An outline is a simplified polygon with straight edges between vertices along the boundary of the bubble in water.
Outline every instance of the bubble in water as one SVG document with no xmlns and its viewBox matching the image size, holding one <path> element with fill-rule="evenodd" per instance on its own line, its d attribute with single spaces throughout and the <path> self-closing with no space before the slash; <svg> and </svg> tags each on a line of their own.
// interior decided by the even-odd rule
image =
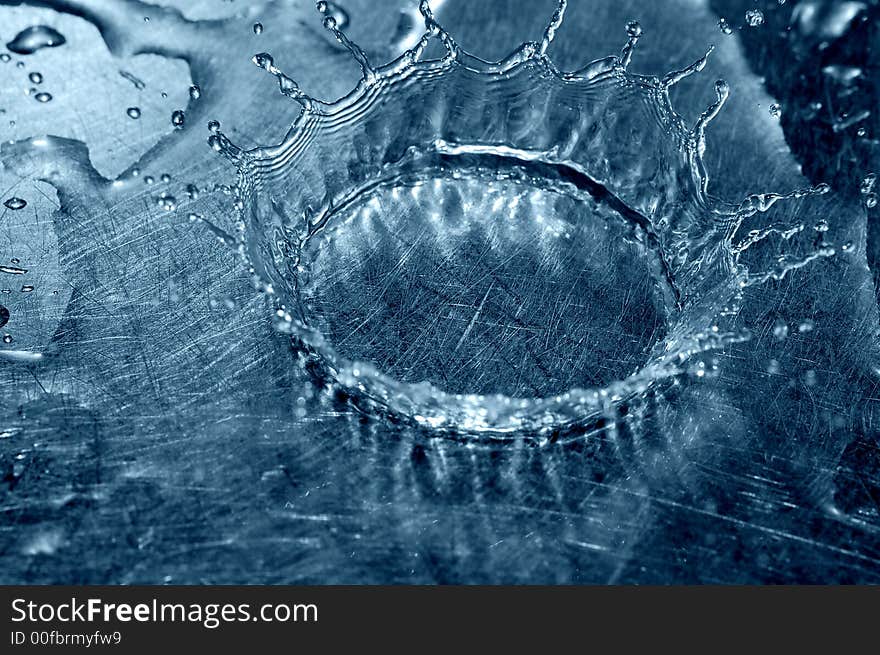
<svg viewBox="0 0 880 655">
<path fill-rule="evenodd" d="M 22 209 L 27 206 L 27 202 L 23 199 L 18 197 L 10 197 L 4 202 L 4 206 L 11 210 L 18 210 Z"/>
<path fill-rule="evenodd" d="M 37 72 L 31 72 L 28 77 L 32 84 L 41 84 L 43 81 L 43 77 L 41 73 Z"/>
<path fill-rule="evenodd" d="M 761 10 L 757 9 L 751 9 L 746 12 L 745 16 L 746 22 L 749 26 L 754 27 L 761 26 L 764 22 L 764 15 Z"/>
<path fill-rule="evenodd" d="M 166 173 L 163 173 L 160 178 L 161 182 L 166 183 L 166 184 L 170 182 L 171 178 L 170 174 Z"/>
<path fill-rule="evenodd" d="M 132 119 L 139 119 L 141 116 L 141 111 L 139 107 L 135 106 L 127 108 L 126 112 L 128 116 Z"/>
<path fill-rule="evenodd" d="M 152 185 L 155 181 L 154 177 L 149 175 L 146 175 L 144 179 L 144 183 L 148 185 Z"/>
<path fill-rule="evenodd" d="M 14 340 L 12 336 L 13 335 L 7 334 L 3 336 L 3 342 L 7 344 L 12 343 Z"/>
<path fill-rule="evenodd" d="M 10 318 L 10 313 L 8 309 L 4 306 L 0 304 L 0 327 L 5 326 L 8 322 Z"/>
<path fill-rule="evenodd" d="M 198 100 L 201 96 L 201 90 L 199 85 L 194 84 L 189 87 L 189 95 L 192 100 Z"/>
<path fill-rule="evenodd" d="M 32 26 L 23 30 L 10 42 L 6 44 L 9 50 L 18 54 L 25 55 L 32 54 L 43 48 L 55 47 L 63 45 L 66 41 L 65 37 L 53 28 L 43 25 L 38 26 Z"/>
<path fill-rule="evenodd" d="M 50 93 L 46 92 L 41 92 L 34 95 L 35 100 L 41 103 L 47 103 L 51 101 L 53 97 Z"/>
<path fill-rule="evenodd" d="M 171 122 L 173 126 L 177 129 L 183 129 L 185 122 L 185 114 L 183 110 L 178 110 L 173 111 L 171 118 Z"/>
<path fill-rule="evenodd" d="M 5 63 L 9 63 L 11 60 L 11 56 L 7 53 L 4 53 L 0 54 L 0 62 Z"/>
<path fill-rule="evenodd" d="M 262 34 L 264 29 L 263 25 L 259 22 L 255 22 L 253 25 L 253 30 L 254 34 L 258 35 Z"/>
<path fill-rule="evenodd" d="M 718 27 L 723 34 L 730 35 L 733 33 L 733 29 L 729 23 L 726 19 L 722 17 L 718 22 Z"/>
</svg>

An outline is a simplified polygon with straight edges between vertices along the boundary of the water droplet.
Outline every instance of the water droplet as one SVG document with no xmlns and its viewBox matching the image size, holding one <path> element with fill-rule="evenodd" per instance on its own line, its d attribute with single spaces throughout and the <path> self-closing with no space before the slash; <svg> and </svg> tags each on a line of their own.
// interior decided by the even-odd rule
<svg viewBox="0 0 880 655">
<path fill-rule="evenodd" d="M 192 100 L 198 100 L 201 96 L 201 90 L 199 86 L 194 84 L 189 87 L 189 95 Z"/>
<path fill-rule="evenodd" d="M 865 201 L 866 206 L 871 209 L 877 206 L 878 202 L 877 194 L 871 193 L 866 196 Z"/>
<path fill-rule="evenodd" d="M 173 126 L 178 129 L 183 129 L 185 122 L 185 114 L 183 110 L 178 109 L 173 112 L 171 117 L 171 121 Z"/>
<path fill-rule="evenodd" d="M 220 129 L 221 125 L 219 121 L 215 120 L 210 120 L 207 125 L 208 129 L 213 133 L 217 133 Z"/>
<path fill-rule="evenodd" d="M 254 34 L 258 35 L 262 34 L 264 28 L 262 24 L 263 23 L 257 22 L 253 24 L 253 30 Z"/>
<path fill-rule="evenodd" d="M 41 92 L 34 95 L 35 100 L 41 103 L 47 103 L 51 101 L 53 97 L 50 93 L 46 92 Z"/>
<path fill-rule="evenodd" d="M 777 319 L 774 323 L 773 328 L 773 335 L 776 339 L 781 341 L 785 339 L 788 335 L 789 329 L 788 325 L 785 321 L 781 319 Z"/>
<path fill-rule="evenodd" d="M 0 54 L 0 62 L 5 63 L 9 63 L 11 60 L 11 56 L 7 53 L 4 53 Z"/>
<path fill-rule="evenodd" d="M 20 290 L 23 293 L 28 293 L 33 292 L 35 287 L 32 285 L 23 285 Z"/>
<path fill-rule="evenodd" d="M 745 17 L 747 24 L 752 27 L 758 27 L 764 23 L 764 14 L 758 9 L 751 9 L 746 12 Z"/>
<path fill-rule="evenodd" d="M 157 206 L 166 211 L 174 211 L 177 206 L 177 202 L 175 197 L 169 194 L 163 193 L 157 198 Z"/>
<path fill-rule="evenodd" d="M 139 107 L 134 106 L 129 108 L 125 111 L 129 117 L 133 119 L 139 119 L 141 115 L 141 111 Z"/>
<path fill-rule="evenodd" d="M 171 175 L 167 173 L 163 173 L 160 178 L 162 182 L 168 184 L 171 180 Z"/>
<path fill-rule="evenodd" d="M 259 67 L 265 70 L 269 71 L 274 65 L 274 60 L 272 56 L 268 53 L 263 52 L 256 54 L 252 57 L 252 62 Z"/>
<path fill-rule="evenodd" d="M 7 48 L 12 52 L 23 55 L 27 55 L 32 54 L 43 48 L 56 47 L 64 44 L 66 40 L 62 34 L 50 27 L 42 25 L 38 26 L 32 26 L 23 30 L 10 42 L 6 44 Z"/>
<path fill-rule="evenodd" d="M 0 304 L 0 327 L 5 326 L 8 322 L 10 318 L 10 313 L 8 309 L 4 306 Z"/>
<path fill-rule="evenodd" d="M 781 107 L 778 103 L 774 103 L 769 106 L 769 112 L 772 118 L 780 118 L 782 112 Z"/>
<path fill-rule="evenodd" d="M 857 129 L 856 135 L 861 138 L 865 137 L 867 135 L 867 131 L 865 127 L 861 127 Z"/>
<path fill-rule="evenodd" d="M 626 26 L 626 31 L 629 36 L 635 38 L 641 36 L 642 32 L 643 32 L 641 24 L 637 21 L 629 21 Z"/>
<path fill-rule="evenodd" d="M 41 84 L 43 81 L 43 77 L 41 73 L 37 72 L 31 72 L 28 77 L 32 84 Z"/>
<path fill-rule="evenodd" d="M 200 192 L 198 188 L 195 184 L 189 184 L 184 188 L 189 198 L 194 200 L 198 198 Z"/>
<path fill-rule="evenodd" d="M 798 330 L 800 333 L 804 333 L 811 332 L 815 327 L 815 322 L 811 319 L 805 319 L 798 325 Z"/>
<path fill-rule="evenodd" d="M 729 23 L 725 18 L 721 18 L 718 22 L 718 27 L 723 34 L 729 35 L 733 33 L 733 29 Z"/>
<path fill-rule="evenodd" d="M 23 199 L 18 197 L 10 197 L 4 202 L 4 206 L 11 210 L 18 210 L 22 209 L 27 206 L 27 202 Z"/>
<path fill-rule="evenodd" d="M 150 185 L 152 185 L 155 181 L 154 177 L 149 175 L 146 175 L 144 179 L 145 184 Z"/>
<path fill-rule="evenodd" d="M 7 344 L 12 343 L 14 339 L 13 339 L 12 335 L 8 334 L 5 334 L 3 338 L 3 342 Z"/>
</svg>

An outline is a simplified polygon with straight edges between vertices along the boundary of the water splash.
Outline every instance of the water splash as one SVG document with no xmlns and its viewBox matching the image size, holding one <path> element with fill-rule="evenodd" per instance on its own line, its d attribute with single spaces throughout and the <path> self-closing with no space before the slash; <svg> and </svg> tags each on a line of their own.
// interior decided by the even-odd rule
<svg viewBox="0 0 880 655">
<path fill-rule="evenodd" d="M 322 382 L 331 381 L 363 410 L 387 414 L 450 434 L 505 438 L 521 434 L 546 434 L 608 412 L 666 380 L 707 368 L 702 355 L 750 337 L 737 318 L 743 291 L 836 252 L 823 241 L 803 253 L 786 253 L 769 269 L 749 269 L 745 255 L 754 244 L 774 236 L 786 243 L 805 229 L 785 218 L 738 238 L 742 222 L 782 201 L 826 193 L 826 185 L 787 193 L 757 193 L 735 204 L 712 197 L 703 160 L 707 130 L 731 92 L 725 80 L 715 82 L 715 98 L 691 127 L 673 109 L 668 91 L 683 79 L 704 69 L 710 52 L 689 66 L 660 77 L 628 71 L 642 28 L 630 21 L 621 52 L 570 71 L 559 71 L 547 53 L 566 11 L 560 0 L 539 42 L 525 42 L 500 61 L 490 63 L 465 52 L 437 21 L 426 0 L 418 5 L 426 30 L 413 46 L 388 64 L 374 67 L 362 49 L 348 38 L 325 1 L 316 3 L 325 27 L 361 68 L 361 80 L 349 94 L 331 103 L 310 96 L 263 51 L 252 62 L 278 79 L 281 92 L 300 104 L 303 111 L 280 144 L 246 150 L 234 144 L 215 124 L 207 143 L 239 166 L 236 206 L 241 216 L 235 240 L 259 287 L 275 298 L 275 327 L 291 336 L 303 366 Z M 614 353 L 602 353 L 585 333 L 580 343 L 560 343 L 578 325 L 602 326 L 603 316 L 563 317 L 552 303 L 568 303 L 572 295 L 553 296 L 561 286 L 596 282 L 610 267 L 588 270 L 602 256 L 646 267 L 647 289 L 636 304 L 643 319 L 645 307 L 654 306 L 659 325 L 617 353 L 624 361 L 609 378 L 597 374 L 614 360 Z M 401 302 L 414 287 L 400 287 L 400 277 L 419 277 L 419 289 L 430 292 L 429 275 L 447 292 L 448 270 L 475 265 L 475 249 L 502 267 L 501 253 L 523 254 L 517 265 L 532 289 L 548 281 L 545 314 L 567 329 L 556 332 L 539 323 L 546 350 L 557 349 L 556 367 L 578 365 L 574 375 L 548 367 L 525 344 L 535 317 L 523 321 L 524 304 L 500 310 L 498 278 L 483 268 L 482 289 L 455 318 L 456 291 L 442 300 L 442 313 L 426 314 L 427 299 L 407 308 L 408 318 L 400 318 Z M 495 368 L 469 343 L 495 302 L 493 321 L 510 318 L 500 334 L 483 330 L 480 346 L 495 347 Z M 431 325 L 440 318 L 460 321 L 461 331 L 445 343 Z M 520 346 L 544 378 L 529 381 L 522 362 L 510 359 Z M 392 319 L 362 338 L 362 332 L 385 303 Z M 402 351 L 391 356 L 380 331 L 390 326 Z M 437 59 L 423 58 L 430 42 L 437 40 L 445 53 Z M 333 255 L 360 253 L 359 259 L 339 266 Z M 480 374 L 461 372 L 478 359 L 484 367 Z M 566 238 L 583 247 L 560 247 Z M 424 266 L 433 251 L 437 266 Z M 620 235 L 604 243 L 602 232 Z M 557 277 L 540 268 L 549 262 Z M 517 299 L 516 287 L 502 292 Z"/>
</svg>

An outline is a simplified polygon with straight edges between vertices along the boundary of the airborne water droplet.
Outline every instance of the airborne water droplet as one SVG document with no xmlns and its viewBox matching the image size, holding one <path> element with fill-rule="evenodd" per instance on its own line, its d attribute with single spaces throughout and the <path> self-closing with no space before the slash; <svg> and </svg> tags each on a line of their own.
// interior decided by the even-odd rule
<svg viewBox="0 0 880 655">
<path fill-rule="evenodd" d="M 23 30 L 10 42 L 6 44 L 9 50 L 18 54 L 27 55 L 32 54 L 43 48 L 56 47 L 65 44 L 66 38 L 53 28 L 42 25 L 40 26 L 32 26 Z"/>
<path fill-rule="evenodd" d="M 751 9 L 746 12 L 745 17 L 747 24 L 752 27 L 758 27 L 764 23 L 764 15 L 761 10 L 757 9 Z"/>
<path fill-rule="evenodd" d="M 139 107 L 133 106 L 135 107 L 130 107 L 125 111 L 129 117 L 133 119 L 139 119 L 141 115 L 141 111 Z"/>
<path fill-rule="evenodd" d="M 35 100 L 41 103 L 47 103 L 51 101 L 53 97 L 50 93 L 46 92 L 41 92 L 34 95 Z"/>
<path fill-rule="evenodd" d="M 41 84 L 43 81 L 43 77 L 41 73 L 37 72 L 31 72 L 28 77 L 32 84 Z"/>
<path fill-rule="evenodd" d="M 23 199 L 18 197 L 10 197 L 4 202 L 4 206 L 11 210 L 18 210 L 22 209 L 27 206 L 27 202 Z"/>
<path fill-rule="evenodd" d="M 173 126 L 178 129 L 183 129 L 185 122 L 185 114 L 183 110 L 178 109 L 173 112 L 171 117 L 171 121 Z"/>
</svg>

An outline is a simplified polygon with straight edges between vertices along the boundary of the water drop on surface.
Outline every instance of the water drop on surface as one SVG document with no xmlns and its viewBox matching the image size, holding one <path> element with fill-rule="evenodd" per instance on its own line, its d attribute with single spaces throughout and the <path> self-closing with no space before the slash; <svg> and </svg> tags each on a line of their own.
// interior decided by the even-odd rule
<svg viewBox="0 0 880 655">
<path fill-rule="evenodd" d="M 18 54 L 27 55 L 32 54 L 43 48 L 55 47 L 63 45 L 66 41 L 65 37 L 53 28 L 42 25 L 40 26 L 32 26 L 23 30 L 10 42 L 6 44 L 9 50 Z"/>
<path fill-rule="evenodd" d="M 253 24 L 253 30 L 254 34 L 258 35 L 262 34 L 264 28 L 262 24 L 259 22 L 257 22 Z"/>
<path fill-rule="evenodd" d="M 789 328 L 787 323 L 783 319 L 778 319 L 774 322 L 773 329 L 773 335 L 776 339 L 781 341 L 785 339 L 788 335 Z"/>
<path fill-rule="evenodd" d="M 0 54 L 0 62 L 5 63 L 9 63 L 11 60 L 11 56 L 7 53 L 4 53 Z"/>
<path fill-rule="evenodd" d="M 7 344 L 12 343 L 14 339 L 13 339 L 12 335 L 8 334 L 5 334 L 3 338 L 3 342 Z"/>
<path fill-rule="evenodd" d="M 141 115 L 141 111 L 139 107 L 130 107 L 125 111 L 129 117 L 133 119 L 139 119 Z"/>
<path fill-rule="evenodd" d="M 163 173 L 160 178 L 162 182 L 168 184 L 171 180 L 171 176 L 167 173 Z"/>
<path fill-rule="evenodd" d="M 147 175 L 149 176 L 145 176 L 144 180 L 145 184 L 149 185 L 153 184 L 155 180 L 153 176 Z"/>
<path fill-rule="evenodd" d="M 201 90 L 199 86 L 194 84 L 189 87 L 189 95 L 192 100 L 198 100 L 201 96 Z"/>
<path fill-rule="evenodd" d="M 27 206 L 27 202 L 25 200 L 18 197 L 11 197 L 4 202 L 4 206 L 13 211 L 22 209 Z"/>
<path fill-rule="evenodd" d="M 53 97 L 50 93 L 46 92 L 41 92 L 34 95 L 35 100 L 41 103 L 47 103 L 51 101 Z"/>
<path fill-rule="evenodd" d="M 176 110 L 172 113 L 171 120 L 172 124 L 175 128 L 180 129 L 184 128 L 185 120 L 185 115 L 184 111 L 180 110 Z"/>
<path fill-rule="evenodd" d="M 43 81 L 43 77 L 41 73 L 37 72 L 31 72 L 28 77 L 32 84 L 41 84 Z"/>
<path fill-rule="evenodd" d="M 177 202 L 175 197 L 166 193 L 162 193 L 157 199 L 157 206 L 166 211 L 174 211 L 177 206 Z"/>
<path fill-rule="evenodd" d="M 815 327 L 815 322 L 811 319 L 805 319 L 798 325 L 798 330 L 800 333 L 804 333 L 811 332 Z"/>
<path fill-rule="evenodd" d="M 747 24 L 752 27 L 758 27 L 764 23 L 764 14 L 758 9 L 751 9 L 746 12 L 745 17 Z"/>
</svg>

